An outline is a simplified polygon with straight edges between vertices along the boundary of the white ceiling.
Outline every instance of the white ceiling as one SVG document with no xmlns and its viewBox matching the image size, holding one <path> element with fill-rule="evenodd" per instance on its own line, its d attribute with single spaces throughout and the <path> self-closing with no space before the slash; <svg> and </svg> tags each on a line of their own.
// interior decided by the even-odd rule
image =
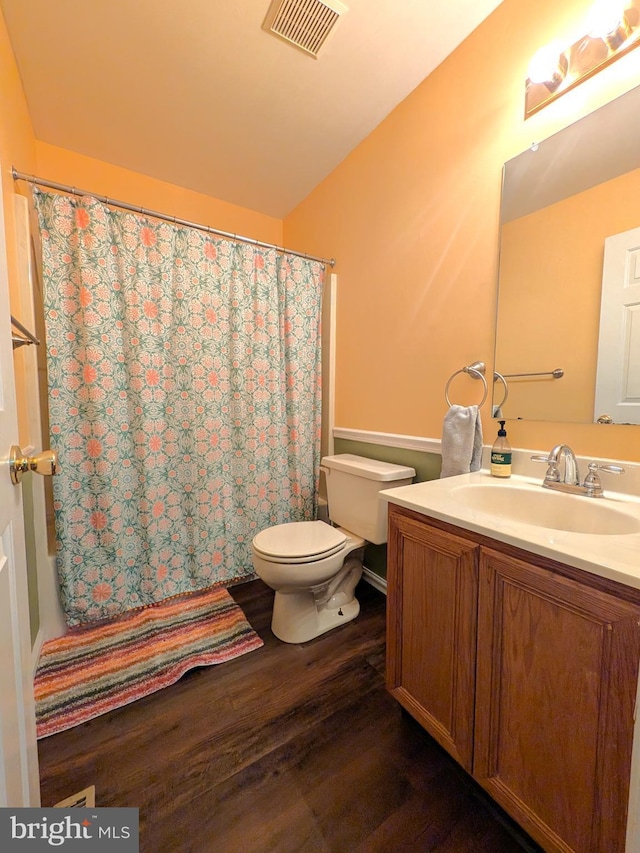
<svg viewBox="0 0 640 853">
<path fill-rule="evenodd" d="M 499 4 L 499 0 L 343 0 L 348 8 L 316 60 L 261 29 L 270 0 L 0 0 L 20 71 L 37 139 L 282 219 Z"/>
</svg>

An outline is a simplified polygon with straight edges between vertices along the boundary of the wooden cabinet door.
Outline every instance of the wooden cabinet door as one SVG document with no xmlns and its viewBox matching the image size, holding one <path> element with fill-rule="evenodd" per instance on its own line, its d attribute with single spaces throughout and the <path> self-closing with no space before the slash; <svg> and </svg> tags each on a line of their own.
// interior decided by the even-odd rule
<svg viewBox="0 0 640 853">
<path fill-rule="evenodd" d="M 477 579 L 479 547 L 465 539 L 431 528 L 402 509 L 391 505 L 388 550 L 387 605 L 387 686 L 394 696 L 454 758 L 470 771 L 472 766 L 476 623 L 477 619 Z"/>
<path fill-rule="evenodd" d="M 639 607 L 573 580 L 484 548 L 480 562 L 474 777 L 546 850 L 585 853 L 622 853 L 625 843 L 634 707 L 640 655 Z"/>
</svg>

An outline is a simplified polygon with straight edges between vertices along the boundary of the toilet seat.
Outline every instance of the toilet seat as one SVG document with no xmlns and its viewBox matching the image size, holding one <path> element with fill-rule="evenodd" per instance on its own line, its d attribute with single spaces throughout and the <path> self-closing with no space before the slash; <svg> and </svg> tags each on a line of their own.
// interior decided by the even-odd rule
<svg viewBox="0 0 640 853">
<path fill-rule="evenodd" d="M 301 563 L 314 562 L 329 557 L 341 551 L 348 537 L 341 531 L 322 521 L 308 521 L 281 524 L 264 530 L 255 536 L 252 543 L 255 551 L 271 562 L 284 563 Z"/>
</svg>

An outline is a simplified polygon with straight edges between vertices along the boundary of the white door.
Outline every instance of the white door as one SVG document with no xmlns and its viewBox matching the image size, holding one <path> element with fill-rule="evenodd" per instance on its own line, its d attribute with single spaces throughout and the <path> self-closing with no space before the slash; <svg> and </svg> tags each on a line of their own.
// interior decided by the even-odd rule
<svg viewBox="0 0 640 853">
<path fill-rule="evenodd" d="M 608 415 L 614 423 L 629 423 L 640 424 L 640 227 L 605 238 L 599 339 L 595 399 L 594 421 Z"/>
<path fill-rule="evenodd" d="M 12 485 L 9 467 L 10 446 L 18 443 L 16 403 L 12 352 L 3 206 L 0 186 L 0 807 L 40 806 L 29 621 L 25 547 L 21 487 Z"/>
</svg>

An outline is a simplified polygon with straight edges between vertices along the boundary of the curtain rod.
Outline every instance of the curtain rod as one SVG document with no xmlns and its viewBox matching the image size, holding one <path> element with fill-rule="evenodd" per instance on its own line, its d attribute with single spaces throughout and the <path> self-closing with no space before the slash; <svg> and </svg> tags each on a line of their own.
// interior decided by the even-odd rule
<svg viewBox="0 0 640 853">
<path fill-rule="evenodd" d="M 14 180 L 19 180 L 79 196 L 89 196 L 105 204 L 155 218 L 175 224 L 192 228 L 233 240 L 291 255 L 319 262 L 330 267 L 335 267 L 335 259 L 327 259 L 288 249 L 272 244 L 217 229 L 201 224 L 188 221 L 146 208 L 119 201 L 103 195 L 96 194 L 67 185 L 43 179 L 17 171 L 15 167 L 12 167 L 12 176 Z"/>
</svg>

